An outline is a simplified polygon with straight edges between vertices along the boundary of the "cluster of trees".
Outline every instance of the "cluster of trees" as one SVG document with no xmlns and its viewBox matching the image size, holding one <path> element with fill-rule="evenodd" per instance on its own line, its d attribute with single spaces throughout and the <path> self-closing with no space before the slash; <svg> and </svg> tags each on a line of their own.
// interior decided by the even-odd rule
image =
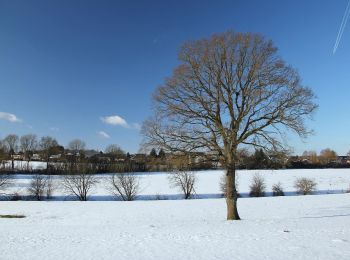
<svg viewBox="0 0 350 260">
<path fill-rule="evenodd" d="M 238 150 L 237 168 L 246 169 L 279 169 L 288 167 L 288 161 L 289 157 L 287 152 L 267 152 L 262 149 L 257 149 L 252 153 L 248 152 L 246 149 Z"/>
<path fill-rule="evenodd" d="M 345 156 L 340 156 L 333 150 L 329 148 L 321 150 L 319 154 L 315 151 L 304 151 L 301 156 L 295 156 L 290 159 L 290 163 L 291 167 L 298 168 L 311 168 L 334 167 L 350 167 L 350 152 Z"/>
<path fill-rule="evenodd" d="M 134 170 L 141 171 L 145 170 L 145 166 L 139 163 L 131 160 L 131 155 L 122 150 L 118 145 L 114 144 L 108 145 L 104 152 L 100 151 L 86 149 L 86 144 L 83 140 L 77 139 L 70 141 L 66 147 L 60 145 L 56 139 L 50 136 L 46 136 L 39 138 L 34 134 L 29 134 L 21 136 L 10 134 L 0 141 L 0 154 L 1 170 L 6 171 L 21 171 L 28 172 L 35 171 L 39 172 L 39 169 L 32 169 L 30 162 L 34 160 L 46 162 L 46 166 L 45 173 L 57 174 L 58 173 L 68 173 L 72 171 L 72 167 L 74 167 L 79 163 L 90 163 L 94 169 L 95 173 L 104 172 L 109 172 L 132 171 Z M 28 162 L 24 167 L 21 163 L 22 168 L 16 167 L 15 162 L 19 160 Z M 7 163 L 10 161 L 10 165 Z"/>
<path fill-rule="evenodd" d="M 14 134 L 10 134 L 0 141 L 0 159 L 4 160 L 8 159 L 11 160 L 11 168 L 14 169 L 14 162 L 16 158 L 16 155 L 21 155 L 23 159 L 28 160 L 28 165 L 32 158 L 35 153 L 40 153 L 41 159 L 42 157 L 48 164 L 50 159 L 51 155 L 58 154 L 63 151 L 64 151 L 64 147 L 59 145 L 56 139 L 49 136 L 45 136 L 38 139 L 36 135 L 30 134 L 24 135 L 20 137 Z"/>
<path fill-rule="evenodd" d="M 318 155 L 316 151 L 304 151 L 301 156 L 292 156 L 287 153 L 289 152 L 267 152 L 262 149 L 256 149 L 255 152 L 251 153 L 244 149 L 243 150 L 239 150 L 237 167 L 243 169 L 276 169 L 287 168 L 291 169 L 296 168 L 312 168 L 335 167 L 350 167 L 350 152 L 345 156 L 339 156 L 333 149 L 327 148 L 322 150 Z"/>
</svg>

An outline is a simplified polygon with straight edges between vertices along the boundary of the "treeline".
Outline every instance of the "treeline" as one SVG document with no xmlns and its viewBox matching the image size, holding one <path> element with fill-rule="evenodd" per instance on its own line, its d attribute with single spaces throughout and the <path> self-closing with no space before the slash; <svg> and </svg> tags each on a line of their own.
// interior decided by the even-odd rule
<svg viewBox="0 0 350 260">
<path fill-rule="evenodd" d="M 104 151 L 91 150 L 86 148 L 86 144 L 83 140 L 77 139 L 70 141 L 66 147 L 60 145 L 56 139 L 50 136 L 46 136 L 39 138 L 33 134 L 29 134 L 21 136 L 10 134 L 0 141 L 0 170 L 3 172 L 32 173 L 61 174 L 70 174 L 79 165 L 88 165 L 93 173 L 133 172 L 156 171 L 168 171 L 174 169 L 179 168 L 179 163 L 186 164 L 188 168 L 192 170 L 213 169 L 221 168 L 221 160 L 220 155 L 213 153 L 208 153 L 194 152 L 186 154 L 181 154 L 167 153 L 161 149 L 152 149 L 148 154 L 144 153 L 130 154 L 115 144 L 108 145 Z M 338 156 L 336 152 L 328 148 L 323 150 L 318 154 L 314 151 L 306 151 L 300 156 L 291 156 L 287 153 L 283 152 L 267 152 L 262 149 L 258 149 L 253 152 L 243 149 L 239 151 L 236 167 L 240 169 L 270 169 L 293 168 L 301 168 L 350 167 L 350 160 L 349 156 Z M 40 168 L 35 165 L 34 161 L 42 162 L 45 166 Z"/>
<path fill-rule="evenodd" d="M 254 153 L 250 153 L 245 150 L 240 151 L 239 161 L 238 168 L 245 169 L 277 169 L 286 168 L 290 169 L 307 168 L 346 168 L 350 167 L 350 158 L 349 153 L 344 156 L 339 156 L 333 149 L 327 148 L 322 150 L 319 154 L 315 151 L 304 151 L 301 156 L 292 156 L 287 153 L 280 152 L 278 153 L 268 153 L 261 149 L 256 150 Z"/>
<path fill-rule="evenodd" d="M 40 138 L 33 134 L 24 135 L 20 137 L 14 134 L 10 134 L 0 141 L 0 170 L 5 171 L 29 173 L 35 172 L 51 174 L 64 174 L 71 173 L 73 168 L 80 164 L 89 165 L 93 173 L 120 172 L 142 171 L 146 170 L 145 164 L 142 160 L 142 156 L 136 155 L 131 155 L 123 150 L 117 145 L 114 144 L 108 145 L 104 151 L 99 151 L 87 149 L 85 142 L 79 139 L 74 139 L 65 147 L 59 144 L 55 138 L 49 136 L 45 136 Z M 45 167 L 36 167 L 34 162 L 45 162 Z"/>
</svg>

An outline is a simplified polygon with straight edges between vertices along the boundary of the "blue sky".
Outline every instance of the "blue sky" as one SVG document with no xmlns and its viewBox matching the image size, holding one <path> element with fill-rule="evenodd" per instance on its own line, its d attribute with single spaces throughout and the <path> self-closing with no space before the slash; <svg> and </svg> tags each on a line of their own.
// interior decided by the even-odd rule
<svg viewBox="0 0 350 260">
<path fill-rule="evenodd" d="M 337 51 L 333 55 L 333 48 L 348 0 L 298 1 L 261 0 L 249 1 L 101 1 L 54 0 L 48 1 L 0 0 L 0 139 L 11 133 L 21 134 L 34 133 L 40 136 L 49 135 L 56 137 L 63 146 L 76 137 L 86 140 L 88 148 L 104 149 L 107 144 L 116 143 L 128 152 L 137 152 L 141 138 L 138 128 L 151 113 L 151 97 L 155 88 L 160 85 L 178 63 L 177 54 L 182 43 L 228 30 L 258 32 L 273 40 L 285 60 L 298 69 L 304 84 L 310 86 L 318 97 L 317 102 L 320 106 L 310 126 L 316 134 L 303 142 L 291 135 L 289 142 L 297 154 L 307 150 L 320 150 L 327 147 L 334 148 L 340 155 L 350 151 L 350 100 L 350 24 L 346 27 Z M 14 114 L 14 118 L 4 113 Z"/>
</svg>

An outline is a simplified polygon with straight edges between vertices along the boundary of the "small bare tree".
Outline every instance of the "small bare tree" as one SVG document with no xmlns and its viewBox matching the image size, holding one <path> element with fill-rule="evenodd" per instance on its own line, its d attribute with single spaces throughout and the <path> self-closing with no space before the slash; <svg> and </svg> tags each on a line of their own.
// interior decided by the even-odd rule
<svg viewBox="0 0 350 260">
<path fill-rule="evenodd" d="M 4 189 L 5 190 L 10 184 L 11 184 L 12 180 L 9 174 L 3 173 L 0 172 L 0 195 Z"/>
<path fill-rule="evenodd" d="M 18 136 L 14 134 L 11 134 L 7 136 L 3 139 L 3 142 L 7 148 L 7 152 L 8 151 L 11 158 L 11 167 L 13 171 L 14 169 L 14 156 L 18 148 Z"/>
<path fill-rule="evenodd" d="M 32 134 L 28 134 L 28 135 L 21 136 L 20 141 L 20 148 L 24 155 L 27 160 L 27 170 L 29 170 L 29 164 L 32 157 L 33 153 L 37 148 L 37 146 L 38 144 L 36 135 Z"/>
<path fill-rule="evenodd" d="M 261 197 L 265 195 L 266 185 L 264 178 L 259 174 L 257 172 L 253 177 L 251 181 L 250 190 L 250 196 L 253 197 Z"/>
<path fill-rule="evenodd" d="M 117 173 L 112 175 L 111 180 L 111 191 L 115 196 L 119 197 L 124 201 L 133 201 L 136 197 L 140 190 L 139 177 L 133 173 Z"/>
<path fill-rule="evenodd" d="M 117 155 L 124 155 L 125 153 L 125 151 L 117 145 L 115 144 L 111 144 L 109 145 L 105 148 L 105 152 L 106 154 Z"/>
<path fill-rule="evenodd" d="M 297 190 L 297 193 L 304 195 L 312 194 L 316 189 L 317 185 L 317 183 L 312 179 L 304 177 L 300 178 L 297 178 L 295 181 L 294 186 Z"/>
<path fill-rule="evenodd" d="M 37 174 L 33 176 L 31 180 L 30 185 L 28 188 L 28 193 L 37 200 L 40 201 L 44 199 L 45 193 L 47 186 L 47 176 L 39 174 Z"/>
<path fill-rule="evenodd" d="M 90 165 L 83 164 L 79 164 L 79 167 L 77 167 L 76 171 L 69 175 L 65 175 L 63 179 L 63 187 L 67 194 L 73 195 L 77 197 L 80 201 L 86 201 L 88 200 L 88 196 L 92 189 L 98 182 L 97 178 L 96 177 L 92 172 L 89 166 Z"/>
<path fill-rule="evenodd" d="M 196 177 L 194 172 L 192 171 L 187 170 L 183 169 L 184 170 L 175 170 L 170 173 L 169 172 L 168 178 L 171 185 L 173 187 L 179 188 L 184 195 L 184 199 L 188 199 L 192 198 L 193 194 L 195 193 L 195 189 Z"/>
<path fill-rule="evenodd" d="M 45 160 L 47 165 L 46 164 L 47 171 L 49 168 L 49 164 L 50 156 L 53 154 L 54 148 L 58 146 L 58 144 L 57 140 L 49 136 L 46 136 L 42 137 L 39 143 L 39 146 L 41 150 L 42 156 L 43 156 Z"/>
<path fill-rule="evenodd" d="M 277 183 L 272 186 L 273 196 L 282 196 L 286 195 L 284 193 L 283 187 L 281 182 L 279 182 Z"/>
<path fill-rule="evenodd" d="M 52 197 L 52 195 L 56 187 L 56 185 L 54 185 L 53 178 L 51 175 L 48 175 L 46 181 L 46 189 L 45 194 L 46 192 L 46 197 L 47 199 L 51 199 Z"/>
<path fill-rule="evenodd" d="M 75 139 L 71 141 L 70 141 L 68 145 L 68 149 L 69 149 L 75 152 L 76 153 L 80 152 L 84 150 L 86 146 L 85 142 L 79 139 Z"/>
</svg>

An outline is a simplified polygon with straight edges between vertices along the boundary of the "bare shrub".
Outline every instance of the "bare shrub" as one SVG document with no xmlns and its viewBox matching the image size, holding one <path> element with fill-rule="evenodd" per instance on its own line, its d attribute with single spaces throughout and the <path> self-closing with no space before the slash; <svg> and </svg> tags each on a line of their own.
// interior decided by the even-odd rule
<svg viewBox="0 0 350 260">
<path fill-rule="evenodd" d="M 346 191 L 346 193 L 350 193 L 350 185 L 349 183 L 349 187 Z"/>
<path fill-rule="evenodd" d="M 297 190 L 297 193 L 304 195 L 312 194 L 316 189 L 317 185 L 317 183 L 313 180 L 309 178 L 303 177 L 301 178 L 297 178 L 295 181 L 294 186 Z"/>
<path fill-rule="evenodd" d="M 162 195 L 158 193 L 157 192 L 154 199 L 157 200 L 167 200 L 167 197 Z"/>
<path fill-rule="evenodd" d="M 133 201 L 136 197 L 140 190 L 139 179 L 139 177 L 133 173 L 116 173 L 111 176 L 111 181 L 110 179 L 111 185 L 111 191 L 115 196 L 119 197 L 124 201 Z"/>
<path fill-rule="evenodd" d="M 195 193 L 195 189 L 196 177 L 194 172 L 193 171 L 183 170 L 175 170 L 169 174 L 168 177 L 171 187 L 176 188 L 174 187 L 179 188 L 184 195 L 184 199 L 188 199 L 192 198 L 193 194 Z"/>
<path fill-rule="evenodd" d="M 98 183 L 98 181 L 95 175 L 91 173 L 91 169 L 89 165 L 79 164 L 76 169 L 76 172 L 73 173 L 69 175 L 65 175 L 63 179 L 63 183 L 62 184 L 64 189 L 67 194 L 73 195 L 79 199 L 81 201 L 87 201 L 89 193 L 94 186 Z"/>
<path fill-rule="evenodd" d="M 45 175 L 37 174 L 32 177 L 28 191 L 29 195 L 36 199 L 37 200 L 41 201 L 42 200 L 46 197 L 46 199 L 50 199 L 52 198 L 52 194 L 54 190 L 54 184 L 53 186 L 52 176 L 48 175 Z"/>
<path fill-rule="evenodd" d="M 53 181 L 52 176 L 47 176 L 46 187 L 46 197 L 47 199 L 51 199 L 52 197 L 53 192 L 55 188 Z"/>
<path fill-rule="evenodd" d="M 10 200 L 13 201 L 17 201 L 22 200 L 22 196 L 17 192 L 14 193 L 10 195 Z"/>
<path fill-rule="evenodd" d="M 273 196 L 283 196 L 285 195 L 283 189 L 282 184 L 281 182 L 277 182 L 279 183 L 275 184 L 272 186 Z"/>
<path fill-rule="evenodd" d="M 31 180 L 30 185 L 28 188 L 28 192 L 30 196 L 34 197 L 35 199 L 40 201 L 44 199 L 46 187 L 47 187 L 47 177 L 43 175 L 37 174 L 33 176 Z"/>
<path fill-rule="evenodd" d="M 250 190 L 250 196 L 253 197 L 261 197 L 265 195 L 265 191 L 266 187 L 265 181 L 263 177 L 257 173 L 253 176 L 253 177 L 251 181 Z"/>
<path fill-rule="evenodd" d="M 1 173 L 0 174 L 0 193 L 1 195 L 1 191 L 5 190 L 10 184 L 11 184 L 12 180 L 9 174 Z"/>
</svg>

